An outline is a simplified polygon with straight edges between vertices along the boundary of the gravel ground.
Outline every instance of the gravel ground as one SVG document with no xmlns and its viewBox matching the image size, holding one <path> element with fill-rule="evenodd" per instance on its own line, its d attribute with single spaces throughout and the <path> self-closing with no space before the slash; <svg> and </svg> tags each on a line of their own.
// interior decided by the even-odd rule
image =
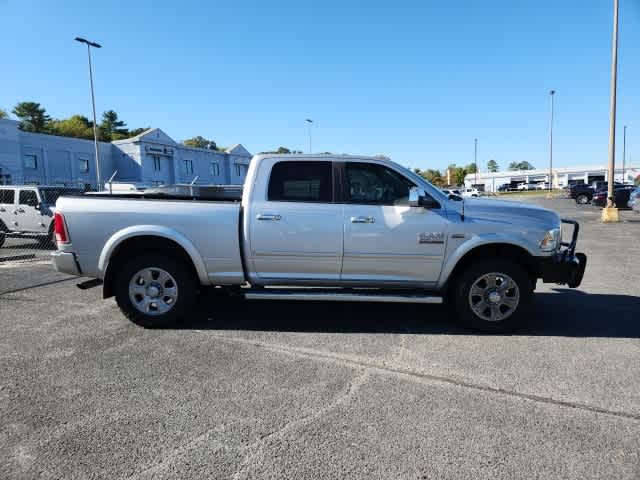
<svg viewBox="0 0 640 480">
<path fill-rule="evenodd" d="M 0 478 L 173 478 L 177 479 L 226 478 L 408 478 L 485 478 L 640 479 L 640 268 L 640 216 L 622 211 L 622 224 L 600 225 L 598 210 L 565 200 L 529 199 L 582 222 L 579 250 L 590 256 L 587 274 L 579 290 L 539 284 L 536 312 L 528 325 L 510 335 L 476 335 L 454 325 L 444 308 L 406 305 L 307 303 L 255 303 L 226 301 L 218 295 L 207 295 L 189 320 L 178 329 L 144 330 L 126 322 L 111 299 L 102 301 L 100 289 L 78 291 L 75 280 L 57 273 L 45 262 L 0 263 Z"/>
</svg>

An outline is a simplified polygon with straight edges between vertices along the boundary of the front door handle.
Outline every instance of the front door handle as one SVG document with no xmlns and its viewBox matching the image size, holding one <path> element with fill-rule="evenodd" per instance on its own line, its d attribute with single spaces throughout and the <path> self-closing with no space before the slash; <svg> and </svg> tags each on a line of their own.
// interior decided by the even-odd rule
<svg viewBox="0 0 640 480">
<path fill-rule="evenodd" d="M 0 212 L 6 212 L 6 209 L 4 207 L 0 207 Z"/>
<path fill-rule="evenodd" d="M 282 219 L 281 215 L 277 214 L 258 214 L 256 218 L 258 219 L 256 220 L 269 221 L 278 221 Z"/>
<path fill-rule="evenodd" d="M 375 221 L 374 217 L 370 216 L 358 216 L 356 217 L 351 217 L 351 223 L 374 223 Z"/>
</svg>

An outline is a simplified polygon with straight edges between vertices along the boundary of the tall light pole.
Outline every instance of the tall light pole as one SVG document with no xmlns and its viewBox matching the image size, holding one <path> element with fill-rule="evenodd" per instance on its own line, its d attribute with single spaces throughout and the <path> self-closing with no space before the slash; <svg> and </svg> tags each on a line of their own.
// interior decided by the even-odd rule
<svg viewBox="0 0 640 480">
<path fill-rule="evenodd" d="M 91 47 L 97 48 L 101 48 L 101 45 L 97 43 L 89 41 L 81 37 L 76 37 L 75 41 L 86 44 L 87 48 L 89 71 L 90 83 L 91 97 L 92 101 L 93 119 L 94 142 L 95 152 L 97 184 L 98 191 L 101 191 L 103 187 L 102 184 L 99 155 L 97 132 L 97 124 L 95 102 L 93 79 L 92 72 L 91 51 Z"/>
<path fill-rule="evenodd" d="M 473 188 L 477 188 L 478 182 L 478 173 L 477 154 L 477 146 L 478 140 L 476 139 L 478 138 L 474 139 L 474 154 L 475 174 L 475 187 Z"/>
<path fill-rule="evenodd" d="M 609 212 L 607 210 L 615 207 L 613 195 L 614 189 L 615 155 L 616 119 L 616 104 L 617 82 L 617 63 L 618 41 L 618 10 L 619 0 L 614 0 L 613 25 L 612 50 L 611 79 L 610 106 L 609 152 L 608 179 L 608 197 L 607 208 L 603 209 L 603 220 L 612 221 L 618 221 L 617 214 L 617 210 Z"/>
<path fill-rule="evenodd" d="M 305 121 L 307 125 L 308 129 L 309 145 L 309 153 L 313 152 L 312 151 L 312 142 L 311 127 L 313 123 L 313 120 L 308 118 L 304 120 Z"/>
<path fill-rule="evenodd" d="M 628 126 L 624 125 L 623 130 L 623 145 L 622 166 L 622 174 L 623 178 L 622 181 L 623 185 L 626 182 L 625 171 L 626 149 L 626 137 L 627 127 Z"/>
<path fill-rule="evenodd" d="M 553 135 L 554 113 L 554 98 L 556 91 L 551 89 L 549 93 L 550 97 L 551 108 L 550 115 L 550 139 L 549 162 L 549 193 L 551 193 L 553 180 L 553 171 L 552 173 L 553 165 Z"/>
</svg>

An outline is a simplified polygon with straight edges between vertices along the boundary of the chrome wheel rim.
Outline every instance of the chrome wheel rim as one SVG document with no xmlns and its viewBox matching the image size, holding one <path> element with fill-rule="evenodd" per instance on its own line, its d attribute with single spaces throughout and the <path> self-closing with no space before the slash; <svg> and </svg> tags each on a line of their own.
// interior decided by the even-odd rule
<svg viewBox="0 0 640 480">
<path fill-rule="evenodd" d="M 174 278 L 167 272 L 162 269 L 154 267 L 149 267 L 141 270 L 132 276 L 129 286 L 129 297 L 132 304 L 137 310 L 147 315 L 161 315 L 170 311 L 174 306 L 178 298 L 178 288 Z"/>
<path fill-rule="evenodd" d="M 496 272 L 491 272 L 481 276 L 474 281 L 469 292 L 468 300 L 471 310 L 479 317 L 484 320 L 492 322 L 496 322 L 505 320 L 513 314 L 517 308 L 519 301 L 519 289 L 516 283 L 512 278 L 505 274 Z"/>
<path fill-rule="evenodd" d="M 580 204 L 586 204 L 588 200 L 586 196 L 582 195 L 578 197 L 580 198 L 578 199 Z"/>
</svg>

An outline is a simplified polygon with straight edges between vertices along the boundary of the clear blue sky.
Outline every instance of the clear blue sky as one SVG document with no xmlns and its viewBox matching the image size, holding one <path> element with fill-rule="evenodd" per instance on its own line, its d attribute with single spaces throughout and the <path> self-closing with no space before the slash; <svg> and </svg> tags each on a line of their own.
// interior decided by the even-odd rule
<svg viewBox="0 0 640 480">
<path fill-rule="evenodd" d="M 81 35 L 103 44 L 93 57 L 98 111 L 114 108 L 130 127 L 158 126 L 178 141 L 199 134 L 216 140 L 221 146 L 242 142 L 252 153 L 284 146 L 307 151 L 306 117 L 314 119 L 313 150 L 340 153 L 387 154 L 405 166 L 442 169 L 450 163 L 465 164 L 473 161 L 473 138 L 479 138 L 479 162 L 483 170 L 491 157 L 504 169 L 511 160 L 526 160 L 542 168 L 548 161 L 548 90 L 556 89 L 555 157 L 558 165 L 605 164 L 607 159 L 612 0 L 589 0 L 315 1 L 155 1 L 101 2 L 0 0 L 0 44 L 2 48 L 0 83 L 0 107 L 9 110 L 20 100 L 40 101 L 54 118 L 90 112 L 85 50 L 72 39 Z M 629 125 L 628 145 L 633 163 L 640 163 L 640 0 L 621 0 L 619 68 L 619 147 L 624 123 Z"/>
</svg>

